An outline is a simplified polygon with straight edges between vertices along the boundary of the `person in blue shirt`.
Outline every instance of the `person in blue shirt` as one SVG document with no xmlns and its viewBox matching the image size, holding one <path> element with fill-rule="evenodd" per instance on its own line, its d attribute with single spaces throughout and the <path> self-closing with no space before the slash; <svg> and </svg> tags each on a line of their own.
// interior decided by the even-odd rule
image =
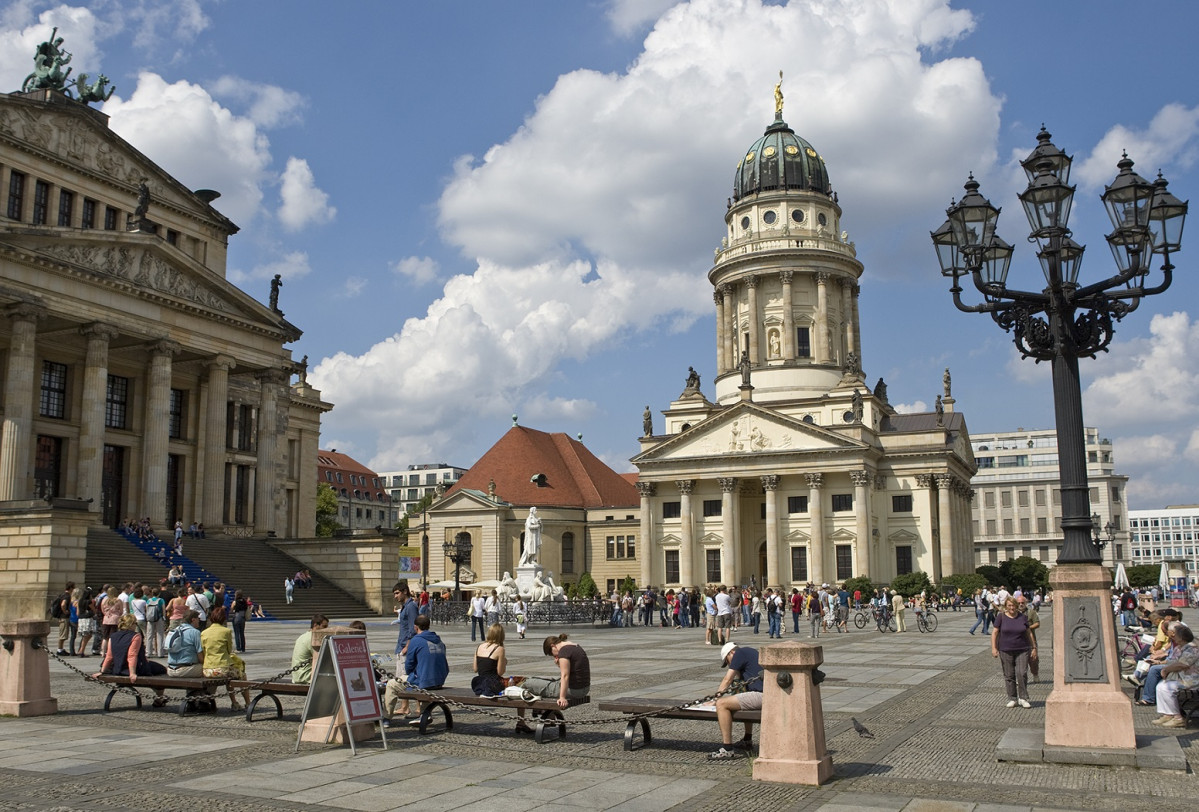
<svg viewBox="0 0 1199 812">
<path fill-rule="evenodd" d="M 745 722 L 745 734 L 742 740 L 734 744 L 732 740 L 733 714 L 739 710 L 760 710 L 762 706 L 762 671 L 757 650 L 749 647 L 740 647 L 731 641 L 724 644 L 721 650 L 721 663 L 727 670 L 718 689 L 718 694 L 728 690 L 735 679 L 745 682 L 746 690 L 742 693 L 721 695 L 715 702 L 717 717 L 722 738 L 722 748 L 708 755 L 710 760 L 731 760 L 739 757 L 739 751 L 749 751 L 752 747 L 752 722 Z"/>
<path fill-rule="evenodd" d="M 200 623 L 199 614 L 193 610 L 186 610 L 181 623 L 166 637 L 167 657 L 167 675 L 173 677 L 203 677 L 203 665 L 204 653 L 199 627 Z"/>
<path fill-rule="evenodd" d="M 425 690 L 433 690 L 443 687 L 449 672 L 445 646 L 438 635 L 429 629 L 430 623 L 427 615 L 418 615 L 415 622 L 417 632 L 408 643 L 405 665 L 408 674 L 407 681 L 410 686 Z M 420 716 L 409 721 L 409 725 L 420 725 Z"/>
</svg>

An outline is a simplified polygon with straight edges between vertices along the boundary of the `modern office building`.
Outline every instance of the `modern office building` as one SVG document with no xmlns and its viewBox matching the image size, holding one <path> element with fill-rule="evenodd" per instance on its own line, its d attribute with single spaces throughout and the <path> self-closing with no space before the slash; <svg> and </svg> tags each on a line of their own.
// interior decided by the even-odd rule
<svg viewBox="0 0 1199 812">
<path fill-rule="evenodd" d="M 1184 562 L 1189 580 L 1193 583 L 1199 575 L 1199 545 L 1196 537 L 1199 532 L 1199 505 L 1182 505 L 1155 509 L 1133 510 L 1128 512 L 1131 554 L 1128 563 L 1135 565 Z"/>
<path fill-rule="evenodd" d="M 979 469 L 971 481 L 975 493 L 972 508 L 975 565 L 993 565 L 1025 555 L 1050 565 L 1055 560 L 1063 542 L 1061 527 L 1061 498 L 1056 431 L 1052 429 L 1026 430 L 1020 427 L 1016 431 L 978 434 L 972 438 L 972 450 Z M 1109 522 L 1114 537 L 1103 550 L 1104 562 L 1111 565 L 1119 561 L 1129 563 L 1127 488 L 1128 477 L 1116 472 L 1112 443 L 1094 428 L 1084 428 L 1091 510 L 1105 539 Z"/>
<path fill-rule="evenodd" d="M 380 476 L 400 516 L 412 509 L 427 496 L 443 493 L 466 473 L 467 469 L 439 462 L 409 465 L 405 470 L 380 472 Z"/>
</svg>

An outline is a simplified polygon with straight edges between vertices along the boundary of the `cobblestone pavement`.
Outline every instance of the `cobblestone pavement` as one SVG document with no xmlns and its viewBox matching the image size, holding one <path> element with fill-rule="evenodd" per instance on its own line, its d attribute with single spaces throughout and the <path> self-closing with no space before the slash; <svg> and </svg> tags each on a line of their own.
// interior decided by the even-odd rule
<svg viewBox="0 0 1199 812">
<path fill-rule="evenodd" d="M 356 758 L 345 748 L 304 744 L 295 750 L 302 699 L 285 697 L 282 721 L 260 710 L 260 720 L 249 725 L 224 702 L 218 714 L 185 717 L 165 710 L 134 710 L 129 696 L 114 699 L 114 713 L 101 712 L 106 690 L 82 680 L 61 663 L 51 661 L 52 688 L 61 708 L 55 717 L 0 719 L 0 810 L 193 809 L 250 810 L 450 810 L 483 803 L 508 809 L 721 810 L 1024 810 L 1035 809 L 1126 810 L 1152 797 L 1155 810 L 1194 810 L 1195 775 L 1134 769 L 999 763 L 994 748 L 1008 727 L 1042 727 L 1044 701 L 1051 688 L 1048 621 L 1040 637 L 1045 662 L 1039 683 L 1031 686 L 1032 710 L 1006 709 L 999 669 L 984 638 L 966 634 L 973 614 L 944 612 L 937 633 L 880 634 L 870 629 L 821 636 L 828 678 L 821 688 L 835 779 L 820 788 L 752 782 L 750 759 L 711 764 L 705 756 L 720 743 L 714 722 L 655 720 L 653 746 L 628 754 L 622 748 L 623 723 L 595 708 L 605 698 L 630 695 L 691 699 L 712 692 L 721 676 L 717 652 L 694 630 L 566 628 L 590 653 L 594 675 L 592 705 L 571 709 L 568 719 L 599 723 L 572 725 L 565 740 L 542 745 L 511 735 L 512 721 L 465 711 L 455 712 L 455 730 L 420 736 L 414 729 L 390 729 L 386 752 L 378 737 L 362 745 Z M 287 668 L 292 642 L 307 624 L 274 622 L 249 624 L 248 676 L 262 679 Z M 553 665 L 539 650 L 546 628 L 524 640 L 508 638 L 510 674 L 547 674 Z M 438 628 L 451 653 L 451 685 L 468 685 L 473 649 L 466 625 Z M 374 652 L 391 653 L 395 631 L 384 618 L 367 621 Z M 1195 732 L 1174 731 L 1192 768 L 1196 765 Z M 1137 734 L 1164 735 L 1151 724 L 1152 710 L 1136 708 Z M 740 629 L 735 638 L 744 645 L 766 645 L 768 638 Z M 875 734 L 863 740 L 852 730 L 851 714 Z M 94 670 L 98 660 L 69 658 L 68 663 Z M 810 640 L 805 625 L 784 639 Z"/>
</svg>

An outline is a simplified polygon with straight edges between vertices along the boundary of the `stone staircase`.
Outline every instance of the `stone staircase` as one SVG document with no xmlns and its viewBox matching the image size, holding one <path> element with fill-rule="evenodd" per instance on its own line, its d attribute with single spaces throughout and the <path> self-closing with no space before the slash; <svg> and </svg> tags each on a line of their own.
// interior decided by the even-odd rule
<svg viewBox="0 0 1199 812">
<path fill-rule="evenodd" d="M 183 565 L 186 578 L 193 582 L 220 581 L 227 585 L 227 601 L 231 601 L 235 590 L 241 589 L 251 600 L 262 605 L 269 619 L 308 619 L 317 612 L 339 619 L 368 618 L 376 615 L 361 599 L 346 592 L 314 571 L 312 589 L 295 589 L 292 604 L 285 604 L 283 581 L 305 565 L 278 550 L 260 538 L 184 538 L 184 557 L 173 554 L 173 541 L 142 541 L 105 528 L 93 528 L 88 535 L 86 575 L 88 584 L 97 590 L 106 583 L 121 584 L 130 581 L 158 584 L 173 564 Z M 162 554 L 168 559 L 164 565 L 155 559 Z"/>
</svg>

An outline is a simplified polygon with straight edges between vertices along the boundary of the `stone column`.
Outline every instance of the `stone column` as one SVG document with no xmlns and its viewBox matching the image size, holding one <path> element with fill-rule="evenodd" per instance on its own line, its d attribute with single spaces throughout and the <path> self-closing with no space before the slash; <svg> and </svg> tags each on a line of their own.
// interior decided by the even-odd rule
<svg viewBox="0 0 1199 812">
<path fill-rule="evenodd" d="M 854 487 L 855 529 L 858 541 L 856 567 L 851 575 L 858 576 L 864 576 L 869 575 L 871 563 L 870 558 L 871 529 L 870 524 L 870 486 L 873 482 L 873 476 L 868 472 L 864 470 L 849 473 Z"/>
<path fill-rule="evenodd" d="M 827 288 L 830 275 L 824 271 L 816 274 L 817 284 L 817 303 L 815 323 L 815 335 L 812 340 L 814 359 L 816 364 L 826 364 L 830 362 L 828 330 L 828 303 Z"/>
<path fill-rule="evenodd" d="M 762 475 L 761 481 L 765 494 L 766 520 L 766 560 L 767 568 L 765 580 L 761 587 L 781 585 L 780 574 L 780 562 L 777 490 L 780 479 L 779 475 Z"/>
<path fill-rule="evenodd" d="M 735 497 L 738 479 L 730 477 L 722 477 L 717 480 L 722 493 L 722 533 L 721 556 L 721 581 L 731 587 L 737 583 L 737 570 L 739 547 L 735 512 L 736 502 Z"/>
<path fill-rule="evenodd" d="M 917 494 L 913 494 L 914 498 L 914 508 L 918 513 L 922 513 L 928 517 L 928 522 L 930 537 L 923 540 L 929 555 L 929 567 L 939 567 L 939 532 L 937 518 L 937 505 L 934 490 L 934 474 L 916 474 L 915 478 L 918 487 L 925 489 L 923 504 L 917 503 Z M 912 551 L 916 560 L 916 551 Z M 917 566 L 915 559 L 912 566 Z M 894 569 L 894 560 L 891 567 Z"/>
<path fill-rule="evenodd" d="M 849 318 L 849 322 L 853 330 L 853 344 L 852 349 L 858 357 L 860 365 L 862 357 L 860 328 L 859 305 L 860 286 L 855 282 L 851 282 L 851 313 Z"/>
<path fill-rule="evenodd" d="M 841 279 L 841 319 L 840 342 L 844 342 L 841 357 L 842 363 L 844 363 L 848 353 L 854 349 L 855 343 L 855 332 L 851 316 L 852 312 L 852 297 L 851 293 L 852 281 L 848 279 Z"/>
<path fill-rule="evenodd" d="M 168 454 L 170 392 L 173 356 L 180 352 L 181 346 L 174 341 L 163 340 L 154 343 L 149 347 L 151 358 L 149 368 L 143 444 L 143 486 L 141 490 L 144 501 L 140 514 L 151 518 L 152 523 L 161 525 L 165 528 L 173 527 L 175 520 L 183 517 L 166 515 L 166 481 Z"/>
<path fill-rule="evenodd" d="M 20 303 L 7 308 L 6 313 L 11 323 L 11 342 L 7 362 L 7 372 L 4 393 L 4 411 L 3 422 L 0 426 L 0 501 L 28 498 L 31 494 L 30 486 L 32 461 L 30 448 L 33 410 L 34 406 L 36 323 L 47 311 L 39 305 Z"/>
<path fill-rule="evenodd" d="M 724 298 L 720 288 L 713 291 L 714 302 L 716 306 L 717 336 L 717 375 L 721 374 L 729 368 L 726 356 L 726 333 L 725 314 L 723 302 Z"/>
<path fill-rule="evenodd" d="M 695 585 L 694 572 L 695 545 L 693 535 L 693 524 L 691 500 L 691 496 L 695 480 L 678 480 L 676 484 L 680 493 L 680 579 L 682 587 L 687 588 Z"/>
<path fill-rule="evenodd" d="M 821 489 L 823 482 L 823 473 L 811 473 L 805 475 L 809 486 L 810 546 L 809 579 L 817 584 L 824 583 L 824 550 L 825 546 Z"/>
<path fill-rule="evenodd" d="M 228 372 L 236 365 L 233 358 L 223 355 L 219 355 L 207 362 L 208 376 L 207 396 L 205 406 L 206 445 L 204 451 L 204 480 L 202 489 L 203 497 L 200 513 L 207 528 L 213 529 L 224 523 L 224 509 L 226 437 L 226 409 L 228 393 Z"/>
<path fill-rule="evenodd" d="M 934 582 L 940 584 L 944 575 L 951 574 L 953 567 L 953 555 L 955 531 L 952 509 L 953 488 L 956 480 L 951 474 L 937 474 L 936 479 L 938 490 L 939 553 L 934 557 Z"/>
<path fill-rule="evenodd" d="M 115 327 L 101 323 L 92 323 L 80 329 L 80 333 L 88 339 L 83 376 L 78 449 L 78 495 L 85 500 L 92 499 L 89 510 L 95 513 L 101 509 L 101 499 L 109 343 L 120 334 Z"/>
<path fill-rule="evenodd" d="M 651 498 L 654 494 L 656 489 L 655 483 L 638 481 L 635 485 L 640 495 L 640 543 L 638 547 L 640 551 L 640 585 L 645 586 L 653 583 L 653 559 L 657 548 L 652 537 L 652 523 Z M 680 578 L 682 570 L 682 559 L 683 555 L 680 544 Z M 666 582 L 664 577 L 661 582 Z"/>
<path fill-rule="evenodd" d="M 971 538 L 970 548 L 962 550 L 960 566 L 956 569 L 956 573 L 967 573 L 974 572 L 976 567 L 974 563 L 975 557 L 972 527 L 972 510 L 971 505 L 975 496 L 975 490 L 967 485 L 965 490 L 962 508 L 962 538 Z"/>
<path fill-rule="evenodd" d="M 739 347 L 739 338 L 737 328 L 735 287 L 731 284 L 723 284 L 720 289 L 723 297 L 725 334 L 721 337 L 725 344 L 727 370 L 735 367 L 740 356 Z"/>
<path fill-rule="evenodd" d="M 276 458 L 277 421 L 277 400 L 280 389 L 288 380 L 280 370 L 268 370 L 258 375 L 260 387 L 260 401 L 257 440 L 257 465 L 254 520 L 255 532 L 260 534 L 277 531 L 278 523 L 278 508 L 280 496 Z"/>
<path fill-rule="evenodd" d="M 759 280 L 756 275 L 751 275 L 746 278 L 746 283 L 748 291 L 748 319 L 749 341 L 749 357 L 751 364 L 756 365 L 761 364 L 763 359 L 760 353 L 760 339 L 759 334 L 761 329 L 757 299 L 757 289 Z"/>
<path fill-rule="evenodd" d="M 787 361 L 794 361 L 796 357 L 796 332 L 793 309 L 793 291 L 792 287 L 793 271 L 786 270 L 779 273 L 782 284 L 783 322 L 783 340 L 782 344 L 783 358 Z"/>
</svg>

